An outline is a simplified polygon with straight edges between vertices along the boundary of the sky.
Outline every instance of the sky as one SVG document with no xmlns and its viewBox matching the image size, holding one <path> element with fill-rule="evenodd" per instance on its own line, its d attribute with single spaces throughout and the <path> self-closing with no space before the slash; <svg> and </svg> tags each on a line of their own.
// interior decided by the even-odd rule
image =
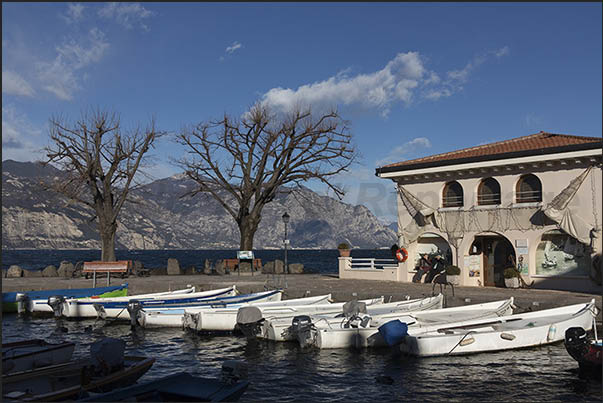
<svg viewBox="0 0 603 403">
<path fill-rule="evenodd" d="M 602 132 L 602 3 L 2 3 L 2 160 L 34 161 L 45 158 L 41 150 L 48 142 L 48 120 L 55 115 L 74 120 L 91 107 L 119 112 L 124 127 L 145 126 L 153 116 L 159 129 L 176 134 L 184 127 L 228 115 L 240 116 L 257 101 L 283 112 L 300 103 L 316 109 L 333 107 L 347 120 L 361 158 L 348 172 L 333 180 L 347 190 L 344 202 L 364 205 L 387 224 L 396 220 L 396 206 L 393 182 L 375 177 L 375 168 L 388 164 L 545 131 L 555 133 L 600 137 Z M 157 179 L 177 174 L 180 170 L 170 162 L 170 157 L 181 157 L 185 150 L 167 136 L 153 153 L 156 163 L 149 172 Z M 317 192 L 326 192 L 318 183 L 307 183 Z"/>
</svg>

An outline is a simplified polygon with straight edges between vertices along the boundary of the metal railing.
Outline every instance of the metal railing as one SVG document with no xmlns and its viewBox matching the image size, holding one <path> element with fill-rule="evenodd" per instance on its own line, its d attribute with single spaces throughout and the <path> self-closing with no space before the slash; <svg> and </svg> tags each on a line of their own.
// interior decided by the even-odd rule
<svg viewBox="0 0 603 403">
<path fill-rule="evenodd" d="M 443 199 L 442 203 L 444 208 L 451 207 L 462 207 L 463 205 L 463 196 L 453 196 L 447 195 L 449 196 L 444 196 Z"/>
<path fill-rule="evenodd" d="M 501 203 L 501 194 L 499 193 L 493 193 L 491 194 L 478 194 L 478 205 L 497 205 Z"/>
<path fill-rule="evenodd" d="M 398 262 L 393 259 L 387 259 L 365 258 L 352 258 L 351 269 L 364 270 L 373 270 L 394 269 L 398 269 Z"/>
<path fill-rule="evenodd" d="M 538 190 L 534 190 L 532 191 L 523 191 L 517 192 L 516 197 L 516 199 L 517 203 L 542 202 L 542 192 Z"/>
</svg>

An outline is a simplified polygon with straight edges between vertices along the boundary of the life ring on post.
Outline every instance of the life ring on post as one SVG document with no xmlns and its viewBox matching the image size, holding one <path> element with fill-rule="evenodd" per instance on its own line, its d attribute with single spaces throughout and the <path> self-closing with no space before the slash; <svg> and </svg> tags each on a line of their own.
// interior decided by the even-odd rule
<svg viewBox="0 0 603 403">
<path fill-rule="evenodd" d="M 397 250 L 395 255 L 397 260 L 400 262 L 404 262 L 406 261 L 408 257 L 408 253 L 406 249 L 405 248 L 401 248 Z"/>
</svg>

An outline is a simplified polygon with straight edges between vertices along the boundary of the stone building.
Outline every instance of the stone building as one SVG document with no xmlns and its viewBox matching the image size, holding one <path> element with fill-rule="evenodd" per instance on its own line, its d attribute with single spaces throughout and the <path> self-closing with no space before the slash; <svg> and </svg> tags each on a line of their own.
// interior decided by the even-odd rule
<svg viewBox="0 0 603 403">
<path fill-rule="evenodd" d="M 536 134 L 396 163 L 377 168 L 376 176 L 394 181 L 398 192 L 398 228 L 399 244 L 407 249 L 410 258 L 391 273 L 397 281 L 412 281 L 420 258 L 424 254 L 441 254 L 461 268 L 461 286 L 504 286 L 503 271 L 510 266 L 517 266 L 525 280 L 536 288 L 559 289 L 594 292 L 601 291 L 602 159 L 602 139 L 540 132 Z"/>
</svg>

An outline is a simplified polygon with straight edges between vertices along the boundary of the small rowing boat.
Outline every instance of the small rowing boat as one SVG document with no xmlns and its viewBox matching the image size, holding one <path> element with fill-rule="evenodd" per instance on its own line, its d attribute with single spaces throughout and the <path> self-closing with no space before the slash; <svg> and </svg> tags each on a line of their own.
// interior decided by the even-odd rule
<svg viewBox="0 0 603 403">
<path fill-rule="evenodd" d="M 11 373 L 29 370 L 52 365 L 60 364 L 69 361 L 73 354 L 75 348 L 75 344 L 70 342 L 52 344 L 40 339 L 33 339 L 2 344 L 2 374 L 5 375 Z"/>
</svg>

